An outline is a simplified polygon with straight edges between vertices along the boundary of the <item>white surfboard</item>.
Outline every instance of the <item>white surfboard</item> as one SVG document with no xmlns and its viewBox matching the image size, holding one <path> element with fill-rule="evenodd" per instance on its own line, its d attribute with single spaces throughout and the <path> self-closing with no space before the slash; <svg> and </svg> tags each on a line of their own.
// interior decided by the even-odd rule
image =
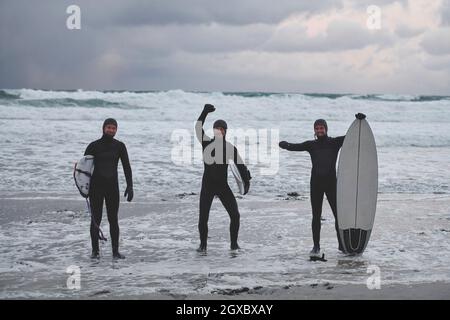
<svg viewBox="0 0 450 320">
<path fill-rule="evenodd" d="M 244 195 L 244 182 L 236 165 L 234 162 L 230 162 L 229 165 L 231 169 L 231 171 L 236 181 L 239 190 L 239 194 Z"/>
<path fill-rule="evenodd" d="M 337 180 L 337 211 L 339 231 L 341 242 L 345 252 L 349 254 L 361 254 L 365 249 L 370 237 L 374 222 L 377 201 L 378 183 L 378 168 L 377 153 L 375 141 L 372 131 L 367 121 L 356 119 L 351 125 L 346 134 L 339 158 Z"/>
<path fill-rule="evenodd" d="M 94 156 L 88 155 L 82 158 L 75 164 L 73 176 L 74 176 L 75 183 L 81 195 L 86 199 L 89 195 L 89 191 L 91 178 L 94 170 Z"/>
</svg>

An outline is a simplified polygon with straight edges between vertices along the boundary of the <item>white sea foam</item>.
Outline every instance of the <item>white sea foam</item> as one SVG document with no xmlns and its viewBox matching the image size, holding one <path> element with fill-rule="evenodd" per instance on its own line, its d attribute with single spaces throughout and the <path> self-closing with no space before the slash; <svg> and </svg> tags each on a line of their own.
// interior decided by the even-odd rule
<svg viewBox="0 0 450 320">
<path fill-rule="evenodd" d="M 205 103 L 214 103 L 217 107 L 217 111 L 208 117 L 205 127 L 210 128 L 213 121 L 218 118 L 226 119 L 230 128 L 253 129 L 279 129 L 280 140 L 299 142 L 313 138 L 312 122 L 317 118 L 328 119 L 330 136 L 344 135 L 357 112 L 365 112 L 374 132 L 379 154 L 379 192 L 449 193 L 450 166 L 450 100 L 445 98 L 432 100 L 416 101 L 418 97 L 386 96 L 376 99 L 371 96 L 362 98 L 352 95 L 338 96 L 334 98 L 297 94 L 257 94 L 196 93 L 177 90 L 158 92 L 46 91 L 42 90 L 21 89 L 17 90 L 3 90 L 8 94 L 19 95 L 20 99 L 0 99 L 0 132 L 2 136 L 0 143 L 0 191 L 46 191 L 75 192 L 71 179 L 73 164 L 84 152 L 87 144 L 101 136 L 101 123 L 107 117 L 114 117 L 120 122 L 117 138 L 127 144 L 135 179 L 135 187 L 140 196 L 186 193 L 198 191 L 203 167 L 201 161 L 197 161 L 191 166 L 178 166 L 171 162 L 171 152 L 173 145 L 170 140 L 173 129 L 185 129 L 194 134 L 194 124 Z M 308 193 L 310 162 L 308 154 L 280 151 L 280 166 L 276 176 L 261 176 L 258 165 L 249 166 L 254 177 L 251 194 L 265 198 L 292 191 Z M 72 99 L 67 104 L 60 99 Z"/>
<path fill-rule="evenodd" d="M 415 195 L 382 195 L 379 200 L 375 226 L 367 249 L 362 256 L 350 257 L 338 253 L 333 218 L 328 207 L 324 206 L 321 246 L 329 262 L 309 262 L 307 256 L 312 244 L 310 232 L 310 210 L 308 201 L 281 201 L 267 204 L 241 204 L 241 227 L 239 240 L 243 250 L 235 255 L 229 252 L 228 216 L 218 202 L 214 203 L 210 216 L 209 247 L 207 256 L 200 256 L 194 251 L 198 243 L 197 222 L 197 201 L 176 202 L 158 209 L 148 202 L 148 214 L 121 216 L 121 247 L 128 259 L 115 263 L 111 261 L 110 242 L 101 244 L 102 257 L 98 263 L 89 259 L 89 220 L 82 211 L 51 211 L 35 213 L 33 221 L 16 221 L 0 225 L 0 280 L 2 289 L 0 298 L 28 297 L 39 298 L 56 298 L 87 297 L 95 295 L 116 297 L 137 296 L 151 293 L 192 294 L 208 294 L 225 290 L 261 287 L 265 288 L 326 283 L 366 285 L 369 266 L 379 267 L 381 285 L 444 282 L 450 282 L 448 241 L 450 232 L 450 219 L 448 215 L 449 196 L 436 197 Z M 81 291 L 70 291 L 66 286 L 68 275 L 65 270 L 73 264 L 81 268 Z M 107 222 L 102 225 L 104 233 L 108 235 Z"/>
</svg>

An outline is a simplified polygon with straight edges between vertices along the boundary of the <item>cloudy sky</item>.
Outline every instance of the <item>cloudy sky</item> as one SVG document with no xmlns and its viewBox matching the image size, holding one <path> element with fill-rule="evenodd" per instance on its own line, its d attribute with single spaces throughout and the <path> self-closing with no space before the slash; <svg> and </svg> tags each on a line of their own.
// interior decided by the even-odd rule
<svg viewBox="0 0 450 320">
<path fill-rule="evenodd" d="M 411 0 L 407 1 L 369 0 L 326 0 L 320 1 L 302 0 L 126 0 L 98 0 L 48 1 L 0 0 L 0 88 L 161 90 L 176 89 L 203 91 L 254 91 L 289 92 L 450 94 L 450 0 Z M 81 30 L 69 30 L 66 26 L 67 6 L 77 4 L 81 10 Z M 367 24 L 374 26 L 367 9 L 371 4 L 380 8 L 380 29 L 369 28 Z"/>
</svg>

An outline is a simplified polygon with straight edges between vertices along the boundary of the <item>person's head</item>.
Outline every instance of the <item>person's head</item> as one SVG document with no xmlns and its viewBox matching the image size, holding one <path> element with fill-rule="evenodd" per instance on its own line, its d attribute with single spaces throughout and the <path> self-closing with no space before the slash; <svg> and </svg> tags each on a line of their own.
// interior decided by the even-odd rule
<svg viewBox="0 0 450 320">
<path fill-rule="evenodd" d="M 117 131 L 117 126 L 118 128 L 117 122 L 116 120 L 112 118 L 109 118 L 105 120 L 103 124 L 103 134 L 113 137 L 114 137 Z"/>
<path fill-rule="evenodd" d="M 220 138 L 225 137 L 227 129 L 227 123 L 223 120 L 218 120 L 214 122 L 213 126 L 214 132 L 214 136 L 218 138 Z"/>
<path fill-rule="evenodd" d="M 319 119 L 314 122 L 314 132 L 316 137 L 319 138 L 326 136 L 327 136 L 328 126 L 327 127 L 327 122 L 323 119 Z"/>
</svg>

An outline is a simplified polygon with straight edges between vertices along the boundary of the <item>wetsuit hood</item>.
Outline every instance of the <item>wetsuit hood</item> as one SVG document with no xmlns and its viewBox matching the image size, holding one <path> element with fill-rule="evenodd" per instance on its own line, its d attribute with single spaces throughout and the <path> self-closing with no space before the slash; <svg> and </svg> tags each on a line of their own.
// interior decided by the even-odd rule
<svg viewBox="0 0 450 320">
<path fill-rule="evenodd" d="M 326 131 L 328 132 L 328 128 L 327 123 L 324 119 L 317 119 L 314 123 L 314 128 L 318 125 L 322 125 L 324 126 Z"/>
<path fill-rule="evenodd" d="M 105 120 L 103 124 L 103 132 L 105 128 L 108 125 L 112 125 L 116 126 L 117 129 L 118 125 L 116 120 L 112 118 L 109 118 Z"/>
<path fill-rule="evenodd" d="M 220 120 L 216 120 L 213 125 L 213 128 L 218 128 L 220 127 L 226 130 L 227 130 L 227 124 L 224 120 L 218 119 Z"/>
<path fill-rule="evenodd" d="M 320 125 L 324 126 L 326 131 L 324 136 L 319 137 L 317 136 L 316 135 L 317 140 L 322 141 L 326 140 L 328 138 L 327 134 L 328 130 L 327 122 L 323 119 L 317 119 L 314 123 L 314 128 L 319 125 Z"/>
<path fill-rule="evenodd" d="M 223 128 L 225 131 L 224 135 L 223 135 L 222 139 L 225 140 L 225 137 L 227 129 L 227 124 L 224 120 L 218 119 L 220 120 L 216 120 L 213 125 L 213 129 Z M 216 136 L 215 138 L 217 138 Z"/>
<path fill-rule="evenodd" d="M 102 139 L 107 140 L 105 141 L 110 141 L 115 137 L 105 134 L 105 127 L 108 125 L 113 125 L 117 128 L 118 126 L 117 121 L 115 119 L 111 118 L 107 118 L 104 122 L 102 128 L 102 132 L 103 134 Z"/>
</svg>

